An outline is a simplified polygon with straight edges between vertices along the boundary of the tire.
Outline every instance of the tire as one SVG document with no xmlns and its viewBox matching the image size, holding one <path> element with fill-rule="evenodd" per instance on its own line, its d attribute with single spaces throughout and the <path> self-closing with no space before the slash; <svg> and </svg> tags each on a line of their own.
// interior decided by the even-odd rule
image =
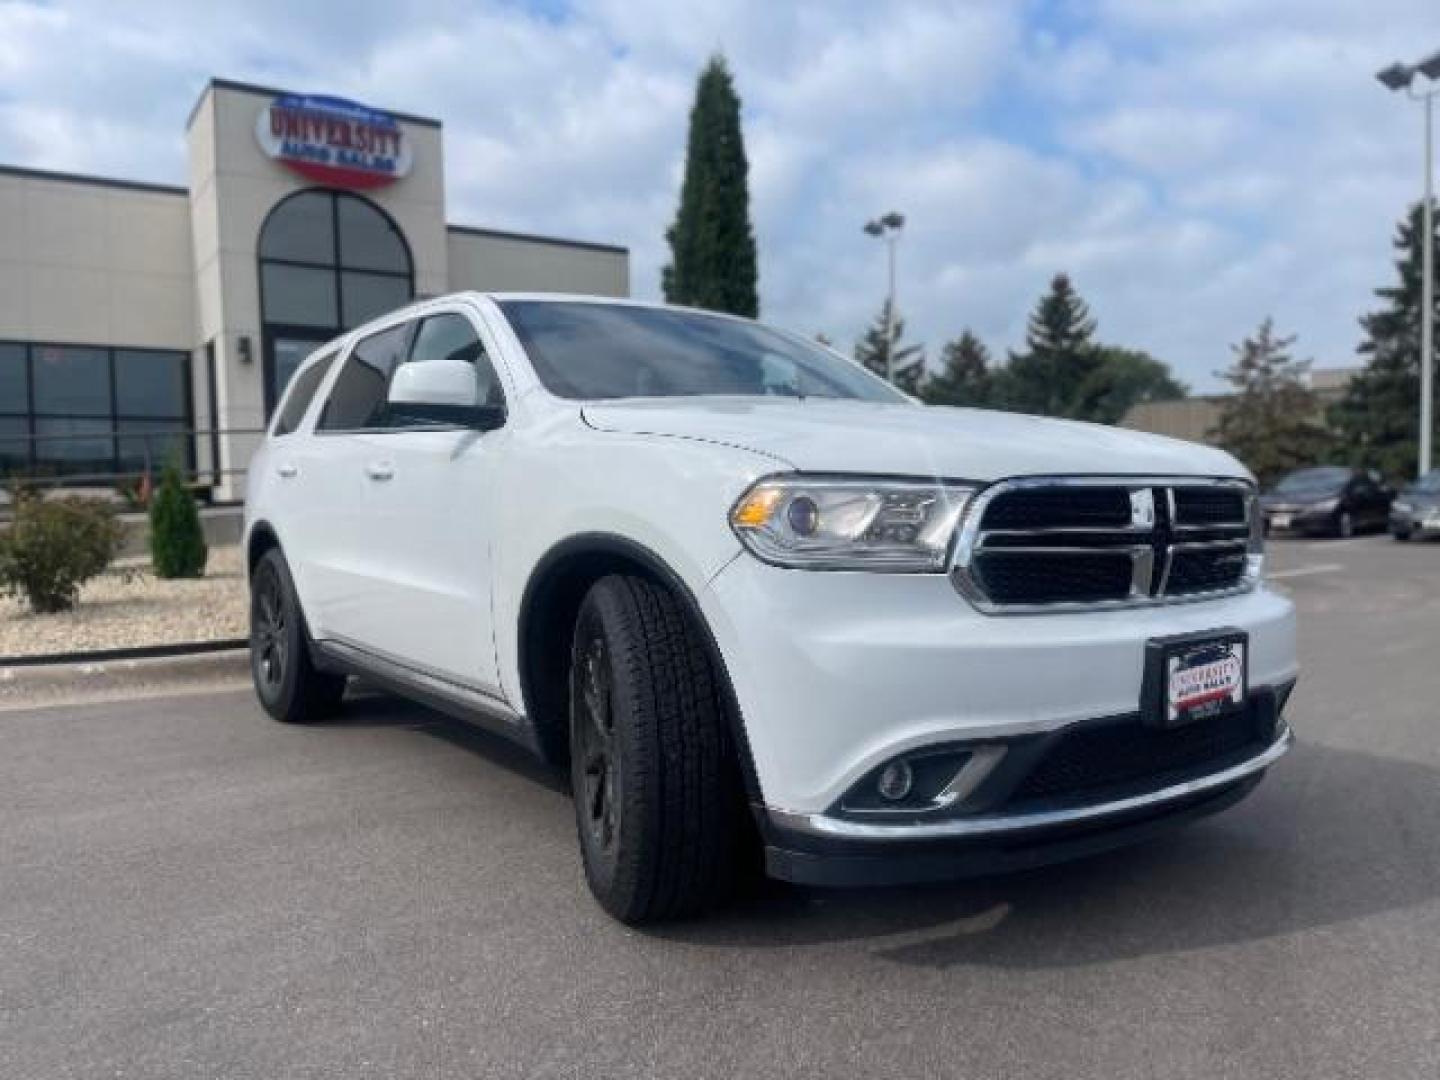
<svg viewBox="0 0 1440 1080">
<path fill-rule="evenodd" d="M 279 722 L 302 723 L 323 719 L 336 711 L 345 690 L 346 677 L 317 670 L 310 652 L 308 632 L 287 563 L 278 548 L 271 548 L 262 556 L 251 577 L 250 630 L 251 673 L 257 696 L 267 713 Z"/>
<path fill-rule="evenodd" d="M 603 908 L 616 919 L 633 925 L 693 915 L 729 896 L 737 883 L 747 825 L 744 798 L 729 728 L 722 676 L 714 669 L 700 632 L 672 594 L 645 578 L 611 575 L 596 582 L 583 601 L 575 624 L 570 665 L 570 757 L 577 826 L 587 884 Z"/>
<path fill-rule="evenodd" d="M 1410 541 L 1412 534 L 1409 530 L 1397 529 L 1391 531 L 1395 540 L 1399 542 L 1406 542 Z"/>
<path fill-rule="evenodd" d="M 1355 534 L 1355 525 L 1353 515 L 1348 511 L 1342 511 L 1337 518 L 1336 523 L 1336 533 L 1337 537 L 1344 539 L 1352 538 Z"/>
</svg>

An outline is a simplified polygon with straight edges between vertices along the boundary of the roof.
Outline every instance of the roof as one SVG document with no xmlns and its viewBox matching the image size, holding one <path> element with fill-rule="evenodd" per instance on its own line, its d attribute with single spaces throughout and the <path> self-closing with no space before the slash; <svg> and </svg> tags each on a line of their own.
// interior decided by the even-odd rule
<svg viewBox="0 0 1440 1080">
<path fill-rule="evenodd" d="M 463 234 L 498 239 L 585 249 L 624 255 L 628 255 L 630 250 L 626 247 L 585 240 L 579 240 L 519 232 L 469 226 L 447 225 L 448 231 Z"/>
<path fill-rule="evenodd" d="M 55 171 L 0 164 L 0 176 L 11 176 L 17 178 L 80 184 L 171 195 L 188 196 L 189 192 L 186 187 L 131 180 Z"/>
<path fill-rule="evenodd" d="M 212 76 L 205 84 L 188 114 L 185 125 L 187 130 L 192 125 L 202 103 L 211 89 L 221 89 L 255 94 L 263 96 L 274 97 L 295 92 L 289 90 Z M 443 125 L 439 119 L 409 114 L 375 106 L 379 110 L 389 114 L 397 120 L 416 125 L 439 128 Z"/>
</svg>

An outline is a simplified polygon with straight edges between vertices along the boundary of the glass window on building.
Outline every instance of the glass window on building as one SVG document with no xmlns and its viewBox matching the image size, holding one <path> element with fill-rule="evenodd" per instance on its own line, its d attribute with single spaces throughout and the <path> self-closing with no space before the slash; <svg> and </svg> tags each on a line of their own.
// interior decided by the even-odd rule
<svg viewBox="0 0 1440 1080">
<path fill-rule="evenodd" d="M 266 414 L 272 413 L 300 359 L 331 338 L 405 304 L 413 298 L 413 267 L 408 247 L 395 222 L 370 200 L 348 192 L 313 190 L 293 194 L 275 206 L 263 226 L 258 245 L 262 311 Z"/>
<path fill-rule="evenodd" d="M 33 404 L 36 414 L 50 414 L 65 417 L 82 416 L 102 416 L 111 412 L 110 359 L 108 350 L 102 348 L 37 345 L 32 347 Z"/>
<path fill-rule="evenodd" d="M 123 349 L 0 342 L 0 474 L 47 477 L 85 477 L 98 485 L 117 481 L 117 474 L 157 469 L 172 458 L 186 469 L 192 468 L 194 456 L 187 353 L 170 350 Z"/>
<path fill-rule="evenodd" d="M 29 399 L 28 350 L 22 345 L 0 343 L 0 475 L 24 474 L 29 464 L 30 407 Z"/>
</svg>

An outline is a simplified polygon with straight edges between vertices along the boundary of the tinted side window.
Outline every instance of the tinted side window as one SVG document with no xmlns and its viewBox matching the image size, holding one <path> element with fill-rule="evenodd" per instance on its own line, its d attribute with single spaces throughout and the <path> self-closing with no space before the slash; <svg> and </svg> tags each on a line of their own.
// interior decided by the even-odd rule
<svg viewBox="0 0 1440 1080">
<path fill-rule="evenodd" d="M 297 428 L 334 360 L 336 352 L 332 351 L 302 370 L 291 382 L 289 390 L 279 411 L 271 433 L 276 436 L 286 435 Z"/>
<path fill-rule="evenodd" d="M 411 362 L 420 362 L 438 359 L 461 360 L 476 367 L 479 404 L 503 405 L 504 399 L 497 375 L 483 344 L 469 320 L 461 315 L 452 313 L 433 316 L 423 320 L 411 352 Z"/>
<path fill-rule="evenodd" d="M 355 345 L 334 384 L 317 427 L 318 430 L 335 431 L 351 430 L 383 426 L 387 391 L 395 367 L 404 360 L 413 323 L 405 323 L 364 338 Z"/>
</svg>

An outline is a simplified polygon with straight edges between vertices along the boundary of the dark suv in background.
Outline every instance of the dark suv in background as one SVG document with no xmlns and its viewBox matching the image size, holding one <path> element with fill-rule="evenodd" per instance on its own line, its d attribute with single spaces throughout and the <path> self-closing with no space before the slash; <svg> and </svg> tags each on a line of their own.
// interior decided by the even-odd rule
<svg viewBox="0 0 1440 1080">
<path fill-rule="evenodd" d="M 1260 498 L 1267 532 L 1281 530 L 1346 537 L 1367 529 L 1378 531 L 1390 526 L 1390 508 L 1395 494 L 1375 471 L 1338 466 L 1320 466 L 1296 470 L 1286 475 Z"/>
<path fill-rule="evenodd" d="M 1415 536 L 1440 534 L 1440 468 L 1427 473 L 1407 486 L 1397 497 L 1392 505 L 1390 513 L 1390 530 L 1397 540 L 1405 541 Z"/>
</svg>

